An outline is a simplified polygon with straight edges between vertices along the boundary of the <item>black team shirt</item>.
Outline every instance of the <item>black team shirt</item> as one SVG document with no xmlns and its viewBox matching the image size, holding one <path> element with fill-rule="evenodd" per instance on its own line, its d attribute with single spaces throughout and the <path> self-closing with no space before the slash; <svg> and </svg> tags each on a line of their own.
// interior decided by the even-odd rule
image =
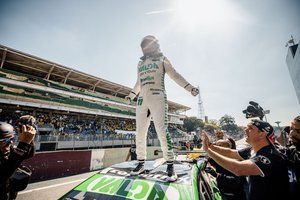
<svg viewBox="0 0 300 200">
<path fill-rule="evenodd" d="M 250 157 L 250 160 L 255 163 L 262 173 L 262 175 L 254 176 L 249 176 L 249 194 L 250 200 L 257 200 L 270 199 L 274 200 L 285 199 L 289 196 L 288 189 L 288 176 L 287 165 L 285 160 L 282 156 L 271 144 L 260 149 L 257 153 Z M 239 154 L 243 159 L 248 159 L 250 154 L 250 148 L 239 150 Z"/>
</svg>

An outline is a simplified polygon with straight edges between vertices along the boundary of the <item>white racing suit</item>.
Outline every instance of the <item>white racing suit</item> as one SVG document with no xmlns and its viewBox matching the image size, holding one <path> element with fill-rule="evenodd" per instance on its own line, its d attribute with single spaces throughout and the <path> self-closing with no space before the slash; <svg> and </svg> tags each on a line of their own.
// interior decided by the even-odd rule
<svg viewBox="0 0 300 200">
<path fill-rule="evenodd" d="M 190 93 L 193 87 L 178 73 L 174 69 L 168 59 L 160 53 L 160 54 L 154 57 L 142 57 L 138 65 L 137 80 L 133 90 L 129 94 L 130 99 L 134 99 L 139 94 L 137 99 L 136 116 L 137 133 L 136 138 L 137 156 L 138 160 L 146 160 L 146 141 L 148 129 L 150 122 L 150 118 L 152 117 L 162 150 L 164 159 L 169 162 L 174 161 L 174 157 L 172 140 L 168 128 L 168 115 L 167 117 L 168 107 L 166 93 L 164 83 L 165 72 L 179 85 L 186 89 Z"/>
</svg>

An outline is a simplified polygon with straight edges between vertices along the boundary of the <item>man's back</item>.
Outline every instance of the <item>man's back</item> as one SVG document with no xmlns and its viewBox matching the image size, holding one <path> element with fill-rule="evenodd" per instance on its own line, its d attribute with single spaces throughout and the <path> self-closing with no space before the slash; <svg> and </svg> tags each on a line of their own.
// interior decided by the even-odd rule
<svg viewBox="0 0 300 200">
<path fill-rule="evenodd" d="M 288 196 L 288 176 L 287 165 L 286 161 L 278 151 L 271 145 L 264 147 L 257 152 L 251 159 L 258 167 L 261 170 L 262 174 L 261 176 L 249 176 L 250 199 L 256 200 L 263 199 L 286 199 Z"/>
</svg>

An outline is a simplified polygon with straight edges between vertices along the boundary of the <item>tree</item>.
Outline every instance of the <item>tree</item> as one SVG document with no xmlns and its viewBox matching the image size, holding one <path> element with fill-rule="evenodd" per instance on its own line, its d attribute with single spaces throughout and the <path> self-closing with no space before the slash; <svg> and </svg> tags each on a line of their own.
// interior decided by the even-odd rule
<svg viewBox="0 0 300 200">
<path fill-rule="evenodd" d="M 188 117 L 184 119 L 184 123 L 183 126 L 187 132 L 197 131 L 198 128 L 203 128 L 204 126 L 204 124 L 202 120 L 195 117 Z"/>
<path fill-rule="evenodd" d="M 228 133 L 235 133 L 239 131 L 238 127 L 235 123 L 235 121 L 234 117 L 231 116 L 226 114 L 222 117 L 221 118 L 219 121 L 220 125 L 222 130 L 224 130 Z"/>
<path fill-rule="evenodd" d="M 215 120 L 209 120 L 209 121 L 204 123 L 204 129 L 207 131 L 212 133 L 213 132 L 219 129 L 220 129 L 220 128 L 217 121 Z"/>
</svg>

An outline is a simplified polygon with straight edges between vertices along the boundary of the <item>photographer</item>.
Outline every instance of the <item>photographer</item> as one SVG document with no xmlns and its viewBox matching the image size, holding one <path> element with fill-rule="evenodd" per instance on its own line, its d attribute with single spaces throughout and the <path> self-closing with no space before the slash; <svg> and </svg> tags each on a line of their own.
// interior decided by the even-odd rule
<svg viewBox="0 0 300 200">
<path fill-rule="evenodd" d="M 23 160 L 30 158 L 34 155 L 34 147 L 33 140 L 36 133 L 36 130 L 34 126 L 35 118 L 31 116 L 27 115 L 28 116 L 22 116 L 19 120 L 19 142 L 17 147 L 13 146 L 13 141 L 15 136 L 15 132 L 13 127 L 9 124 L 4 122 L 0 122 L 0 200 L 15 199 L 20 188 L 26 188 L 27 184 L 25 182 L 25 186 L 21 185 L 16 185 L 19 183 L 23 184 L 22 180 L 18 182 L 14 177 L 17 176 L 16 172 L 20 166 Z"/>
</svg>

